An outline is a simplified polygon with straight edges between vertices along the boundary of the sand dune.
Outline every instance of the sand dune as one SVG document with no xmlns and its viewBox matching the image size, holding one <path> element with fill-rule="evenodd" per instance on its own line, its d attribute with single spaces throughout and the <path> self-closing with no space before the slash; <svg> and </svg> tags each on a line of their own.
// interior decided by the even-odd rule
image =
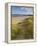
<svg viewBox="0 0 37 46">
<path fill-rule="evenodd" d="M 15 16 L 17 17 L 12 17 L 12 24 L 17 24 L 17 23 L 22 21 L 28 17 L 30 16 Z"/>
</svg>

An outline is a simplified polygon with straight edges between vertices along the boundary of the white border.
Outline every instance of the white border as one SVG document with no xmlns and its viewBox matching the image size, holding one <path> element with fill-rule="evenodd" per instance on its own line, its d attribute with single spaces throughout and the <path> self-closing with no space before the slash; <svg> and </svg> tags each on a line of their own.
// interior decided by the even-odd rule
<svg viewBox="0 0 37 46">
<path fill-rule="evenodd" d="M 35 41 L 35 4 L 27 3 L 8 3 L 8 43 L 16 43 L 27 42 Z M 24 40 L 11 40 L 11 28 L 10 30 L 11 27 L 10 23 L 11 25 L 11 13 L 10 15 L 11 11 L 11 6 L 23 6 L 34 7 L 34 39 Z"/>
</svg>

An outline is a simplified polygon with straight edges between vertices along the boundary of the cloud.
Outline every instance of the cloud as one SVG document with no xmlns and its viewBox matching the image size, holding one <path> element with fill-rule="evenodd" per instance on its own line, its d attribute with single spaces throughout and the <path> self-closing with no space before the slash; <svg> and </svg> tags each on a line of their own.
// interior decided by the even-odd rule
<svg viewBox="0 0 37 46">
<path fill-rule="evenodd" d="M 12 12 L 12 14 L 27 14 L 25 15 L 29 14 L 33 14 L 33 12 L 32 8 L 22 7 L 13 7 Z"/>
</svg>

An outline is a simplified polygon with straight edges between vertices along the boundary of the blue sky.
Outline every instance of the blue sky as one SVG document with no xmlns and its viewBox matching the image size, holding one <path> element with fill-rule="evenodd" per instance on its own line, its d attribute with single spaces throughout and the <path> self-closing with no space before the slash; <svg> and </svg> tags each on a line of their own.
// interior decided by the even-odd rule
<svg viewBox="0 0 37 46">
<path fill-rule="evenodd" d="M 29 15 L 33 15 L 33 8 L 30 8 L 22 6 L 12 6 L 11 9 L 11 14 L 20 14 Z"/>
</svg>

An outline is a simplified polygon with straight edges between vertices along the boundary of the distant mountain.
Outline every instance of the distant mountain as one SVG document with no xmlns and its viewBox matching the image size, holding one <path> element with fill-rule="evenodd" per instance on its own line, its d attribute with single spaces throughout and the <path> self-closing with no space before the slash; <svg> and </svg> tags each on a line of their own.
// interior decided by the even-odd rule
<svg viewBox="0 0 37 46">
<path fill-rule="evenodd" d="M 30 15 L 18 14 L 10 14 L 13 16 L 32 16 L 34 15 Z"/>
</svg>

